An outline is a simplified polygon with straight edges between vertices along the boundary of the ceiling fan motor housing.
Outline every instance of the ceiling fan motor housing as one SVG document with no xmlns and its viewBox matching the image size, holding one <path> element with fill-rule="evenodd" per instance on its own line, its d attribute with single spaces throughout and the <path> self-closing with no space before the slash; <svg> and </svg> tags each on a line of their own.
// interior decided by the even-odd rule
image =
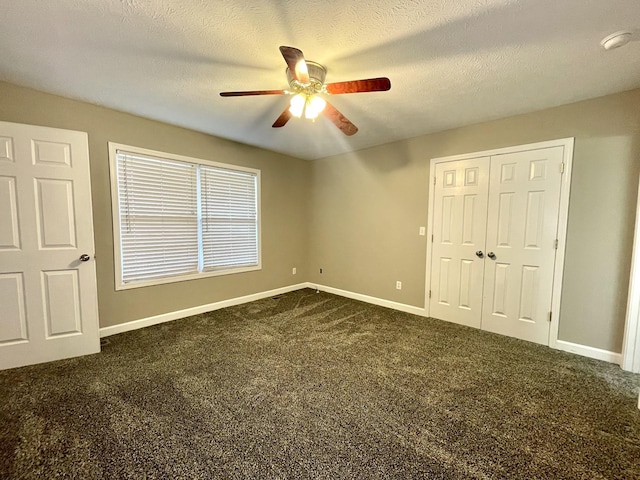
<svg viewBox="0 0 640 480">
<path fill-rule="evenodd" d="M 316 93 L 319 92 L 324 84 L 327 71 L 324 66 L 312 61 L 306 61 L 309 76 L 311 81 L 310 83 L 312 86 L 316 86 Z M 286 69 L 287 80 L 292 89 L 296 90 L 295 86 L 299 86 L 308 87 L 308 85 L 301 84 L 298 80 L 295 79 L 289 68 Z"/>
</svg>

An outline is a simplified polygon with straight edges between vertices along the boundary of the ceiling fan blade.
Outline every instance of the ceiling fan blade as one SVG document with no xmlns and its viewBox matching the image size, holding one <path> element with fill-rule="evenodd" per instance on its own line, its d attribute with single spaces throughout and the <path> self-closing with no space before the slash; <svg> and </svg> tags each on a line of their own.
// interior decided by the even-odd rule
<svg viewBox="0 0 640 480">
<path fill-rule="evenodd" d="M 345 135 L 350 136 L 358 132 L 358 128 L 349 120 L 332 105 L 328 101 L 324 110 L 323 111 L 324 115 L 328 117 Z"/>
<path fill-rule="evenodd" d="M 330 83 L 326 85 L 326 91 L 331 94 L 341 94 L 365 92 L 386 91 L 392 87 L 389 79 L 385 77 L 380 77 L 378 78 L 367 79 Z"/>
<path fill-rule="evenodd" d="M 226 97 L 244 96 L 267 95 L 278 95 L 286 93 L 284 90 L 257 90 L 255 91 L 249 91 L 227 92 L 221 92 L 219 96 Z"/>
<path fill-rule="evenodd" d="M 279 48 L 288 66 L 290 71 L 295 79 L 304 84 L 310 83 L 307 65 L 302 51 L 294 47 L 280 46 Z"/>
<path fill-rule="evenodd" d="M 292 116 L 291 112 L 289 110 L 289 106 L 286 107 L 286 108 L 276 120 L 272 126 L 274 128 L 279 128 L 284 126 Z"/>
</svg>

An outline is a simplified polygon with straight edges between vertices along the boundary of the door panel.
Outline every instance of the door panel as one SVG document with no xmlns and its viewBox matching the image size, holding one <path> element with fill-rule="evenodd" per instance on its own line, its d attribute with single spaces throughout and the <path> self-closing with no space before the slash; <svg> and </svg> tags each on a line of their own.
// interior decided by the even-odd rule
<svg viewBox="0 0 640 480">
<path fill-rule="evenodd" d="M 16 181 L 15 177 L 2 176 L 0 179 L 0 225 L 2 225 L 0 232 L 0 250 L 15 250 L 20 248 L 18 224 L 17 199 L 16 190 Z"/>
<path fill-rule="evenodd" d="M 73 189 L 73 183 L 67 180 L 49 179 L 35 179 L 37 200 L 36 205 L 36 215 L 38 219 L 38 234 L 40 249 L 63 248 L 76 248 Z"/>
<path fill-rule="evenodd" d="M 449 245 L 453 244 L 453 221 L 455 220 L 454 215 L 454 208 L 455 196 L 444 196 L 442 199 L 441 230 L 441 244 Z"/>
<path fill-rule="evenodd" d="M 68 270 L 64 271 L 46 271 L 42 272 L 42 284 L 45 319 L 47 327 L 47 337 L 75 333 L 81 333 L 81 323 L 79 306 L 80 302 L 78 279 L 78 270 Z"/>
<path fill-rule="evenodd" d="M 91 203 L 87 133 L 0 122 L 0 306 L 0 369 L 14 367 L 97 352 L 99 348 L 95 261 L 79 262 L 79 256 L 85 253 L 93 257 L 94 248 Z"/>
<path fill-rule="evenodd" d="M 450 288 L 448 288 L 449 284 L 451 262 L 451 258 L 440 257 L 440 266 L 439 285 L 444 286 L 444 288 L 438 288 L 438 303 L 443 306 L 450 306 Z"/>
<path fill-rule="evenodd" d="M 0 136 L 0 162 L 14 162 L 13 146 L 13 142 L 11 137 Z"/>
<path fill-rule="evenodd" d="M 66 167 L 71 167 L 71 145 L 68 143 L 63 143 L 38 140 L 33 140 L 33 163 L 36 165 L 52 165 Z"/>
<path fill-rule="evenodd" d="M 496 243 L 502 247 L 511 247 L 511 237 L 513 218 L 513 191 L 499 194 L 498 205 L 497 234 L 497 239 Z"/>
<path fill-rule="evenodd" d="M 487 258 L 482 325 L 482 329 L 548 345 L 550 312 L 557 231 L 561 181 L 562 147 L 554 147 L 491 157 L 486 250 L 495 254 L 495 258 Z"/>
<path fill-rule="evenodd" d="M 480 324 L 482 296 L 482 283 L 484 264 L 483 259 L 476 256 L 476 251 L 484 249 L 486 223 L 489 157 L 436 164 L 435 173 L 436 179 L 434 201 L 433 258 L 432 262 L 430 312 L 433 317 L 479 328 Z"/>
<path fill-rule="evenodd" d="M 524 265 L 522 268 L 522 275 L 520 297 L 520 302 L 519 319 L 523 321 L 535 322 L 535 318 L 537 318 L 536 299 L 540 281 L 539 274 L 540 267 Z"/>
<path fill-rule="evenodd" d="M 460 267 L 460 277 L 459 300 L 459 307 L 461 308 L 472 309 L 472 304 L 473 290 L 474 286 L 472 282 L 473 272 L 473 262 L 470 260 L 462 259 Z"/>
<path fill-rule="evenodd" d="M 490 310 L 492 315 L 500 317 L 505 317 L 506 315 L 510 292 L 508 287 L 510 275 L 511 265 L 499 262 L 495 262 L 494 267 L 492 291 L 493 289 L 493 308 Z M 491 268 L 490 266 L 486 268 Z"/>
<path fill-rule="evenodd" d="M 462 243 L 464 245 L 474 245 L 474 228 L 476 221 L 476 216 L 475 207 L 477 199 L 477 195 L 464 195 L 463 212 L 463 220 Z"/>
<path fill-rule="evenodd" d="M 0 345 L 12 342 L 27 340 L 27 331 L 24 298 L 24 286 L 23 275 L 20 273 L 11 273 L 9 274 L 0 274 L 0 304 L 6 316 L 6 320 L 0 322 Z"/>
<path fill-rule="evenodd" d="M 538 248 L 542 248 L 542 237 L 544 230 L 544 209 L 545 191 L 528 191 L 527 208 L 525 216 L 525 234 L 524 247 L 528 249 Z"/>
</svg>

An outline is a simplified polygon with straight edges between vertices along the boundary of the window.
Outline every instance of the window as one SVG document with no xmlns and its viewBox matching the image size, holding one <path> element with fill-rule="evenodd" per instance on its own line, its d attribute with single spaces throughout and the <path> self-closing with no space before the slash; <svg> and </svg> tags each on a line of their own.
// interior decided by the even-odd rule
<svg viewBox="0 0 640 480">
<path fill-rule="evenodd" d="M 228 165 L 109 143 L 110 157 L 114 229 L 116 289 L 123 289 L 259 269 L 261 265 L 259 239 L 259 170 Z"/>
</svg>

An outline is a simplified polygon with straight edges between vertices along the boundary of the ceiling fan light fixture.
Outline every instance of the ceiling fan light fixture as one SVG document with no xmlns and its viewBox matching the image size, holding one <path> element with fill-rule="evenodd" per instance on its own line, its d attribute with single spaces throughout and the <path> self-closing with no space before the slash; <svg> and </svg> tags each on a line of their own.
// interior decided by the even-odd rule
<svg viewBox="0 0 640 480">
<path fill-rule="evenodd" d="M 630 41 L 632 36 L 632 32 L 626 31 L 619 31 L 608 36 L 604 38 L 601 42 L 601 46 L 606 50 L 612 50 L 620 47 L 626 45 Z"/>
<path fill-rule="evenodd" d="M 305 112 L 305 118 L 309 119 L 313 119 L 317 118 L 319 114 L 323 111 L 326 106 L 326 101 L 320 97 L 314 96 L 307 99 L 306 107 Z"/>
<path fill-rule="evenodd" d="M 313 95 L 308 95 L 304 93 L 298 93 L 291 98 L 289 111 L 294 117 L 301 118 L 304 114 L 304 118 L 313 120 L 317 118 L 319 114 L 323 111 L 326 106 L 326 101 L 320 97 Z"/>
<path fill-rule="evenodd" d="M 292 97 L 290 102 L 290 106 L 289 110 L 292 115 L 298 118 L 301 117 L 305 108 L 306 101 L 306 97 L 302 94 L 297 94 Z"/>
</svg>

